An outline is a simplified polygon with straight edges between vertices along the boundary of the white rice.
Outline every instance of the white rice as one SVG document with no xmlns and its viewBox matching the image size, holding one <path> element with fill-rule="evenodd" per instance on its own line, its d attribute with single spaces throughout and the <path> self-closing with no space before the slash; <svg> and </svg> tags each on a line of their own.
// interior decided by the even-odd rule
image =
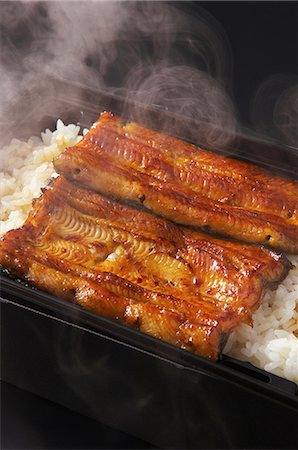
<svg viewBox="0 0 298 450">
<path fill-rule="evenodd" d="M 298 270 L 298 256 L 287 256 L 295 267 L 291 270 L 286 278 L 278 287 L 275 291 L 269 291 L 266 295 L 261 305 L 253 316 L 253 322 L 252 326 L 241 324 L 231 335 L 225 348 L 225 353 L 236 358 L 250 362 L 254 365 L 265 370 L 295 382 L 298 384 Z"/>
<path fill-rule="evenodd" d="M 32 137 L 26 142 L 14 138 L 9 145 L 1 149 L 2 155 L 0 159 L 0 197 L 1 201 L 0 212 L 0 235 L 2 235 L 12 228 L 17 228 L 21 226 L 26 218 L 31 205 L 32 199 L 39 196 L 41 192 L 41 187 L 45 186 L 51 177 L 56 175 L 54 170 L 52 161 L 56 156 L 68 146 L 74 145 L 83 137 L 79 135 L 80 127 L 73 124 L 65 126 L 61 120 L 57 120 L 56 131 L 52 132 L 48 129 L 38 137 Z"/>
<path fill-rule="evenodd" d="M 268 292 L 262 304 L 253 317 L 253 326 L 242 324 L 232 333 L 228 341 L 224 352 L 236 358 L 247 361 L 258 367 L 298 383 L 298 320 L 298 256 L 290 256 L 290 260 L 296 266 L 274 292 Z M 58 119 L 56 130 L 52 132 L 47 130 L 38 137 L 32 137 L 26 142 L 13 139 L 9 145 L 2 149 L 2 155 L 0 165 L 0 196 L 1 200 L 0 213 L 0 236 L 11 229 L 20 227 L 26 218 L 31 206 L 32 199 L 39 196 L 41 187 L 45 186 L 51 177 L 56 176 L 52 162 L 55 157 L 68 146 L 74 145 L 81 139 L 80 128 L 74 124 L 64 125 L 62 121 Z"/>
</svg>

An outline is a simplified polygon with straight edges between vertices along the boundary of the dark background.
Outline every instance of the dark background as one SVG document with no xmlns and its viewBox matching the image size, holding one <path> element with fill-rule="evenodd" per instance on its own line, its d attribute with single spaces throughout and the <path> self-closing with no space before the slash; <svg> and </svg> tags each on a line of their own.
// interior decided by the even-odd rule
<svg viewBox="0 0 298 450">
<path fill-rule="evenodd" d="M 187 9 L 195 15 L 197 6 L 204 8 L 217 19 L 223 27 L 229 39 L 233 55 L 232 95 L 238 110 L 241 121 L 250 126 L 250 116 L 251 100 L 261 82 L 272 75 L 279 73 L 297 74 L 297 2 L 220 2 L 189 2 L 177 3 L 178 7 Z M 18 389 L 2 383 L 1 390 L 1 449 L 36 448 L 150 448 L 150 446 L 124 434 L 76 414 Z"/>
<path fill-rule="evenodd" d="M 202 6 L 220 22 L 228 36 L 232 50 L 233 58 L 233 95 L 239 111 L 241 121 L 250 124 L 250 102 L 260 83 L 274 74 L 282 73 L 287 74 L 297 74 L 297 56 L 298 44 L 297 25 L 297 2 L 289 2 L 285 1 L 277 2 L 223 2 L 191 2 L 194 10 L 198 4 Z"/>
</svg>

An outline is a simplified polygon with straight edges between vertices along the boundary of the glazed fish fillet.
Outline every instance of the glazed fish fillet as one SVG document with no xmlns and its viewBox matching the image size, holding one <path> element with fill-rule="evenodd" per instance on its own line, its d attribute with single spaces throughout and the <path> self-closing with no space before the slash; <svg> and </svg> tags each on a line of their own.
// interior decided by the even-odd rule
<svg viewBox="0 0 298 450">
<path fill-rule="evenodd" d="M 100 315 L 119 320 L 144 332 L 213 360 L 217 359 L 230 332 L 242 321 L 250 322 L 252 314 L 259 305 L 267 287 L 273 286 L 285 277 L 290 267 L 287 259 L 265 248 L 217 239 L 175 224 L 146 212 L 118 203 L 99 194 L 81 187 L 60 176 L 47 187 L 40 198 L 34 201 L 32 209 L 23 227 L 9 232 L 0 240 L 0 264 L 16 276 L 26 280 L 33 285 L 79 305 Z"/>
<path fill-rule="evenodd" d="M 133 123 L 124 123 L 117 117 L 105 111 L 77 146 L 66 149 L 55 161 L 55 167 L 58 172 L 92 189 L 117 198 L 141 203 L 147 208 L 155 213 L 180 224 L 200 227 L 222 235 L 253 243 L 263 244 L 291 253 L 298 253 L 298 183 L 272 175 L 255 166 L 203 150 L 181 140 L 145 128 Z"/>
</svg>

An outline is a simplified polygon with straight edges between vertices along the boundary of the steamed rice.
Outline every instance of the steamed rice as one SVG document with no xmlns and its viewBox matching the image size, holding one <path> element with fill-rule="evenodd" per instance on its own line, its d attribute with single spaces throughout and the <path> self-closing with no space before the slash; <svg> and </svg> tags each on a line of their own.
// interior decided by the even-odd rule
<svg viewBox="0 0 298 450">
<path fill-rule="evenodd" d="M 0 167 L 0 196 L 1 200 L 0 213 L 0 236 L 12 228 L 17 228 L 21 226 L 26 218 L 31 205 L 32 199 L 39 196 L 41 192 L 41 188 L 46 185 L 51 177 L 55 176 L 55 173 L 52 161 L 62 151 L 68 146 L 74 145 L 83 137 L 79 135 L 80 127 L 73 124 L 65 126 L 61 120 L 57 120 L 56 131 L 52 132 L 48 129 L 38 137 L 31 137 L 26 143 L 17 139 L 13 139 L 10 144 L 2 149 L 2 154 L 5 156 L 1 158 Z"/>
<path fill-rule="evenodd" d="M 267 293 L 260 307 L 253 316 L 253 325 L 241 324 L 231 335 L 225 348 L 225 353 L 239 359 L 248 361 L 258 367 L 298 383 L 298 256 L 290 256 L 289 258 L 295 267 L 290 272 L 286 279 L 279 286 L 276 291 Z M 55 157 L 68 146 L 74 145 L 82 138 L 80 134 L 80 127 L 73 124 L 65 126 L 62 121 L 58 119 L 55 131 L 46 130 L 40 137 L 32 137 L 26 142 L 15 139 L 7 146 L 2 149 L 2 155 L 0 166 L 0 196 L 1 200 L 0 213 L 0 237 L 10 229 L 20 227 L 26 218 L 31 206 L 32 198 L 37 197 L 41 194 L 41 188 L 46 185 L 51 177 L 56 176 L 52 162 Z"/>
</svg>

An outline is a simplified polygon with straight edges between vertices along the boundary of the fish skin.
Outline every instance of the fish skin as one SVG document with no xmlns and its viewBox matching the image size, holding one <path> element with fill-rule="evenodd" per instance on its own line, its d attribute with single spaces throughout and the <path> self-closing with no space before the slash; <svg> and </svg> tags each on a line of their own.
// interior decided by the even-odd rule
<svg viewBox="0 0 298 450">
<path fill-rule="evenodd" d="M 183 141 L 143 127 L 134 123 L 124 124 L 120 118 L 108 112 L 104 112 L 90 130 L 77 145 L 66 150 L 54 162 L 56 170 L 63 175 L 103 194 L 139 203 L 151 211 L 179 224 L 204 228 L 221 235 L 248 242 L 266 245 L 276 249 L 290 253 L 298 253 L 298 182 L 271 175 L 264 170 L 253 165 L 200 149 L 193 145 Z"/>
<path fill-rule="evenodd" d="M 141 331 L 212 360 L 218 359 L 224 343 L 231 331 L 243 321 L 250 323 L 252 314 L 259 305 L 267 288 L 278 283 L 286 276 L 291 265 L 285 257 L 266 248 L 219 239 L 201 232 L 180 226 L 149 213 L 115 201 L 59 176 L 43 192 L 41 197 L 33 201 L 33 206 L 25 223 L 20 229 L 9 231 L 0 241 L 0 264 L 16 276 L 26 280 L 31 284 L 98 314 L 120 321 Z"/>
</svg>

